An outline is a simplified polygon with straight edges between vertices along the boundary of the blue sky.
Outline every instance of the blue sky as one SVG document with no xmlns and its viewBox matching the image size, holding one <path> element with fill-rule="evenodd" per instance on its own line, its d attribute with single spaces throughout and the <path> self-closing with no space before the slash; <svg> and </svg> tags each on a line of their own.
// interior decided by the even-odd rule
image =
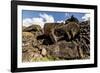
<svg viewBox="0 0 100 73">
<path fill-rule="evenodd" d="M 82 13 L 68 12 L 60 12 L 46 11 L 38 11 L 28 10 L 24 10 L 23 9 L 22 14 L 23 23 L 27 23 L 28 21 L 28 23 L 32 21 L 32 23 L 35 22 L 33 23 L 37 22 L 41 22 L 39 23 L 43 22 L 63 22 L 67 19 L 71 17 L 70 16 L 74 15 L 74 17 L 76 17 L 79 21 L 83 21 L 81 20 L 86 19 L 86 13 Z M 43 24 L 44 23 L 42 23 L 42 24 Z"/>
</svg>

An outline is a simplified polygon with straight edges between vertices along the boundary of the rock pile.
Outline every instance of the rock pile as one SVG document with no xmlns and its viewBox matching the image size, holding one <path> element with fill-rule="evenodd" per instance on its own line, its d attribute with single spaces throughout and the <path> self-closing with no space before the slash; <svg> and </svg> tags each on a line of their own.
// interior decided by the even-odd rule
<svg viewBox="0 0 100 73">
<path fill-rule="evenodd" d="M 90 30 L 89 23 L 90 25 L 89 21 L 87 21 L 79 23 L 79 22 L 80 21 L 76 20 L 78 22 L 72 21 L 72 18 L 70 23 L 69 19 L 67 22 L 66 20 L 66 24 L 60 23 L 47 23 L 45 24 L 43 29 L 38 25 L 32 25 L 28 27 L 23 27 L 22 34 L 22 61 L 24 62 L 45 61 L 63 60 L 80 59 L 89 59 L 90 55 Z"/>
</svg>

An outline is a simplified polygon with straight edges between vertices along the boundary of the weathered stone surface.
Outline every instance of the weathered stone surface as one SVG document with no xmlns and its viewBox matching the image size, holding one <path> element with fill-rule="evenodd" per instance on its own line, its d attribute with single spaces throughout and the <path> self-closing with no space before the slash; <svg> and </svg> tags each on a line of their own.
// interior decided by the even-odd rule
<svg viewBox="0 0 100 73">
<path fill-rule="evenodd" d="M 45 48 L 42 48 L 41 54 L 44 56 L 48 53 L 47 52 Z"/>
<path fill-rule="evenodd" d="M 77 47 L 79 46 L 75 44 L 76 43 L 70 42 L 62 41 L 56 44 L 57 45 L 52 45 L 49 50 L 48 50 L 51 55 L 54 56 L 62 58 L 70 59 L 74 59 L 81 58 L 83 57 L 83 53 L 81 49 L 82 48 Z M 53 50 L 53 51 L 52 52 L 52 50 Z"/>
<path fill-rule="evenodd" d="M 80 25 L 80 43 L 82 44 L 80 44 L 85 57 L 83 58 L 89 58 L 90 56 L 90 21 L 83 21 L 85 22 L 81 22 Z"/>
<path fill-rule="evenodd" d="M 34 39 L 34 34 L 33 34 L 30 32 L 22 32 L 22 45 L 23 47 L 26 46 L 30 45 L 35 38 Z"/>
<path fill-rule="evenodd" d="M 66 40 L 70 40 L 74 38 L 79 32 L 80 28 L 78 24 L 74 22 L 71 22 L 65 25 L 63 24 L 53 24 L 55 23 L 48 24 L 48 23 L 44 25 L 44 35 L 49 36 L 50 36 L 51 40 L 54 42 L 56 42 L 60 39 L 65 37 Z"/>
<path fill-rule="evenodd" d="M 34 32 L 38 31 L 42 31 L 41 28 L 42 30 L 41 26 L 37 25 L 32 25 L 28 27 L 27 27 L 24 29 L 22 30 L 25 32 L 30 32 L 34 31 Z"/>
</svg>

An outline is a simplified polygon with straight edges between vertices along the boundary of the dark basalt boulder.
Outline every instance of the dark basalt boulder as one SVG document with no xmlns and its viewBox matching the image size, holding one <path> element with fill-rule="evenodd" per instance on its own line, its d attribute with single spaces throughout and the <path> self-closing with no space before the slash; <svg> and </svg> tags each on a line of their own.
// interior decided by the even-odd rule
<svg viewBox="0 0 100 73">
<path fill-rule="evenodd" d="M 90 24 L 89 26 L 90 22 L 91 21 L 83 21 L 85 22 L 81 22 L 80 25 L 80 36 L 79 34 L 80 38 L 80 43 L 82 44 L 80 44 L 82 49 L 85 56 L 85 58 L 89 58 L 90 54 Z"/>
<path fill-rule="evenodd" d="M 55 45 L 49 46 L 48 50 L 49 54 L 55 57 L 57 57 L 65 59 L 76 59 L 83 58 L 83 53 L 80 47 L 78 46 L 80 45 L 76 45 L 76 44 L 72 42 L 61 41 Z"/>
</svg>

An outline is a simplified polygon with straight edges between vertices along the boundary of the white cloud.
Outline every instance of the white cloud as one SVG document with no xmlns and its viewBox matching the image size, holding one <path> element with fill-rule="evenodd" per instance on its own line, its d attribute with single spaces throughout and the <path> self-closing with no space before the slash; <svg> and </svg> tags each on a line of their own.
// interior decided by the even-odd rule
<svg viewBox="0 0 100 73">
<path fill-rule="evenodd" d="M 83 19 L 85 21 L 90 19 L 90 14 L 86 14 L 82 17 L 82 21 Z"/>
<path fill-rule="evenodd" d="M 43 29 L 44 23 L 43 18 L 32 18 L 32 23 L 35 24 L 40 25 Z"/>
<path fill-rule="evenodd" d="M 28 18 L 27 18 L 23 20 L 23 26 L 27 26 L 26 27 L 31 25 L 32 23 L 32 19 Z"/>
<path fill-rule="evenodd" d="M 40 13 L 40 17 L 44 19 L 45 22 L 54 22 L 54 17 L 51 15 L 49 15 L 45 13 L 41 14 Z"/>
<path fill-rule="evenodd" d="M 57 21 L 57 23 L 65 23 L 65 21 L 61 20 L 62 21 Z"/>
<path fill-rule="evenodd" d="M 39 25 L 43 28 L 44 24 L 47 23 L 51 22 L 52 24 L 54 21 L 54 17 L 51 15 L 49 15 L 45 13 L 41 14 L 40 13 L 39 17 L 27 18 L 23 20 L 23 26 L 26 26 L 27 27 L 34 24 L 38 24 Z"/>
<path fill-rule="evenodd" d="M 35 18 L 27 18 L 23 20 L 23 26 L 26 26 L 27 27 L 34 24 L 35 26 L 35 24 L 38 25 L 40 25 L 43 29 L 44 23 L 43 18 L 35 17 L 37 18 L 33 17 Z"/>
<path fill-rule="evenodd" d="M 27 27 L 34 24 L 39 25 L 43 28 L 44 24 L 43 19 L 41 18 L 27 18 L 23 20 L 23 26 L 26 26 Z"/>
</svg>

